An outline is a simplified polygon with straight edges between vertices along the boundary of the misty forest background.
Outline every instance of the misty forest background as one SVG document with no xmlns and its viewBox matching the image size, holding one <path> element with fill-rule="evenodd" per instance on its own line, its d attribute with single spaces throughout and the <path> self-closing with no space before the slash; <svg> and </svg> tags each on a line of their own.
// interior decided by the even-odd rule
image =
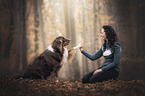
<svg viewBox="0 0 145 96">
<path fill-rule="evenodd" d="M 62 35 L 66 37 L 71 39 L 71 43 L 68 49 L 72 48 L 84 40 L 84 49 L 92 54 L 96 52 L 102 45 L 103 41 L 100 36 L 100 31 L 103 25 L 111 25 L 115 30 L 120 40 L 121 45 L 122 49 L 121 66 L 121 73 L 119 79 L 131 80 L 138 79 L 145 79 L 145 47 L 144 43 L 145 29 L 145 11 L 145 0 L 0 0 L 0 75 L 11 75 L 17 73 L 21 74 L 26 70 L 27 66 L 33 59 L 47 48 L 57 36 Z M 88 59 L 81 54 L 78 49 L 72 63 L 64 64 L 59 73 L 59 79 L 66 80 L 76 80 L 81 79 L 83 75 L 92 70 L 96 69 L 102 65 L 104 58 L 100 58 L 100 59 L 96 61 L 92 61 Z"/>
</svg>

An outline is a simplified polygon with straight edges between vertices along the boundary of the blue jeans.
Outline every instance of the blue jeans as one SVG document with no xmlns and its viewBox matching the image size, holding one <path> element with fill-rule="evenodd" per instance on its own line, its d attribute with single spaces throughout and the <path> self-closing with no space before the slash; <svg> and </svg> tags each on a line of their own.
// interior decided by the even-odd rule
<svg viewBox="0 0 145 96">
<path fill-rule="evenodd" d="M 82 82 L 83 83 L 94 83 L 99 82 L 106 81 L 110 79 L 112 79 L 117 80 L 115 79 L 119 76 L 119 72 L 113 69 L 110 70 L 106 71 L 104 71 L 100 72 L 93 75 L 93 74 L 95 70 L 91 72 L 90 72 L 83 77 Z"/>
</svg>

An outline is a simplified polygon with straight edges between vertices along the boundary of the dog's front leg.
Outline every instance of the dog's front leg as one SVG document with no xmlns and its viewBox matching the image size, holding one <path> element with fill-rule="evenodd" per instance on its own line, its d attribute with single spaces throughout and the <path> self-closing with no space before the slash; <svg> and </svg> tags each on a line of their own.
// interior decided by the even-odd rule
<svg viewBox="0 0 145 96">
<path fill-rule="evenodd" d="M 68 61 L 71 62 L 75 55 L 75 51 L 77 51 L 73 48 L 69 50 L 68 53 Z"/>
<path fill-rule="evenodd" d="M 58 73 L 57 69 L 53 69 L 53 71 L 49 77 L 50 80 L 57 82 L 59 82 L 58 78 L 58 74 L 56 73 Z"/>
<path fill-rule="evenodd" d="M 59 82 L 57 75 L 56 71 L 55 73 L 54 71 L 52 78 L 53 81 L 58 82 Z"/>
<path fill-rule="evenodd" d="M 68 61 L 71 62 L 75 55 L 76 51 L 78 48 L 82 47 L 83 43 L 82 41 L 81 43 L 74 47 L 68 51 Z"/>
<path fill-rule="evenodd" d="M 54 70 L 53 72 L 51 72 L 50 76 L 47 77 L 47 80 L 51 80 L 54 81 L 55 79 L 54 80 L 55 74 Z"/>
<path fill-rule="evenodd" d="M 58 73 L 60 69 L 62 66 L 61 64 L 60 66 L 58 66 L 54 72 L 54 76 L 55 82 L 59 82 L 58 77 Z"/>
</svg>

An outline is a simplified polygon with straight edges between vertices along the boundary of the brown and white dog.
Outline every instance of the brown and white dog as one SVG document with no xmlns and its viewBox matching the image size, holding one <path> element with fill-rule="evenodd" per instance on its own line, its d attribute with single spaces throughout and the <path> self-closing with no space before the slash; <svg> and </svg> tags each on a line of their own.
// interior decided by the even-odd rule
<svg viewBox="0 0 145 96">
<path fill-rule="evenodd" d="M 48 79 L 46 78 L 50 77 L 56 80 L 57 80 L 58 74 L 59 69 L 62 67 L 62 64 L 67 62 L 68 60 L 73 58 L 74 54 L 74 50 L 80 46 L 76 47 L 75 47 L 68 51 L 66 47 L 70 43 L 70 39 L 66 39 L 65 37 L 61 36 L 57 37 L 52 43 L 52 45 L 51 45 L 42 53 L 31 62 L 26 70 L 23 75 L 22 78 L 37 79 Z"/>
</svg>

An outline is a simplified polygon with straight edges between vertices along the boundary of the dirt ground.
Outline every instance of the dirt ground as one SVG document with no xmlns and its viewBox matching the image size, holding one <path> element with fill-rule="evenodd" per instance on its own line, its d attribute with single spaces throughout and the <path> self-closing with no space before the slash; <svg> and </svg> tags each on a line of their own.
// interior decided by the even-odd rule
<svg viewBox="0 0 145 96">
<path fill-rule="evenodd" d="M 0 76 L 0 96 L 145 96 L 145 80 L 133 80 L 129 81 L 119 80 L 112 80 L 101 82 L 100 82 L 93 84 L 82 84 L 80 79 L 74 82 L 66 81 L 62 81 L 56 82 L 48 80 L 39 80 L 21 79 L 15 79 L 8 76 Z"/>
</svg>

